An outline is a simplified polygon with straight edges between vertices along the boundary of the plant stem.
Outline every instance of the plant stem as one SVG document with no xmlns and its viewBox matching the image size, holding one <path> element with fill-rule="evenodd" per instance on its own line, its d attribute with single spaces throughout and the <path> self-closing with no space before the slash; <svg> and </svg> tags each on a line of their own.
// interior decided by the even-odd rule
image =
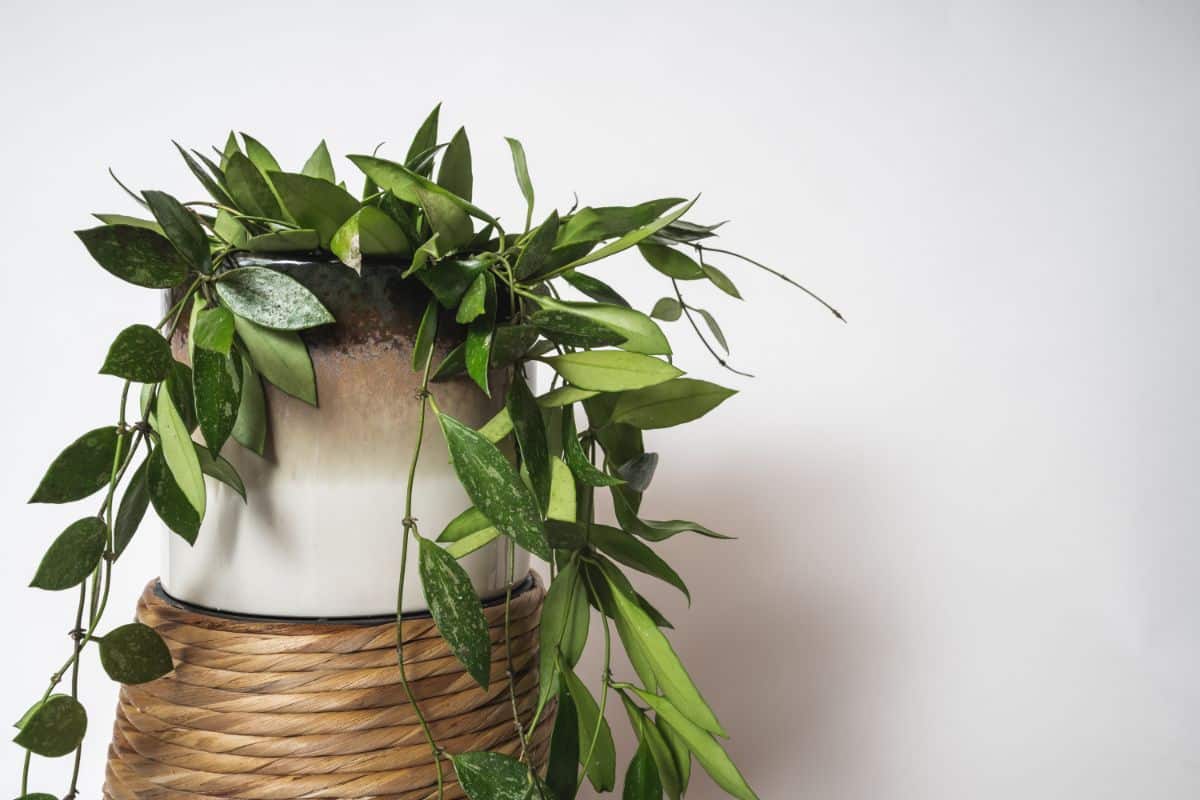
<svg viewBox="0 0 1200 800">
<path fill-rule="evenodd" d="M 705 250 L 731 256 L 751 264 L 771 274 L 789 284 L 799 289 L 830 311 L 836 318 L 845 323 L 846 321 L 842 314 L 821 297 L 783 273 L 752 259 L 735 252 L 718 248 L 710 247 L 698 243 L 693 245 L 699 254 Z"/>
<path fill-rule="evenodd" d="M 444 778 L 442 766 L 443 750 L 437 743 L 431 729 L 420 708 L 407 676 L 403 653 L 403 599 L 409 543 L 413 535 L 419 536 L 416 520 L 413 516 L 413 496 L 416 474 L 424 432 L 429 396 L 428 390 L 433 347 L 430 347 L 424 364 L 421 388 L 419 394 L 420 409 L 416 441 L 407 479 L 400 574 L 397 591 L 396 634 L 396 649 L 401 683 L 433 755 L 436 770 L 437 790 L 436 796 L 440 800 L 444 797 Z"/>
<path fill-rule="evenodd" d="M 686 302 L 683 297 L 677 280 L 672 279 L 672 285 L 683 312 L 698 338 L 720 366 L 736 374 L 746 377 L 755 377 L 751 374 L 737 369 L 731 366 L 715 349 L 708 341 L 695 321 L 691 312 L 691 308 Z"/>
<path fill-rule="evenodd" d="M 510 622 L 510 616 L 513 583 L 515 579 L 515 568 L 516 544 L 509 539 L 506 543 L 508 570 L 504 612 L 504 632 L 506 656 L 506 676 L 508 684 L 508 690 L 515 728 L 518 735 L 520 746 L 520 761 L 525 762 L 527 758 L 527 740 L 526 733 L 520 718 L 515 688 L 515 675 L 512 656 Z"/>
<path fill-rule="evenodd" d="M 607 618 L 603 612 L 600 614 L 604 636 L 604 663 L 602 681 L 601 697 L 597 722 L 592 734 L 586 756 L 583 760 L 580 776 L 576 782 L 576 796 L 584 781 L 598 742 L 600 732 L 604 724 L 608 694 L 611 677 L 611 638 Z M 595 590 L 590 578 L 585 572 L 585 578 L 595 597 Z"/>
</svg>

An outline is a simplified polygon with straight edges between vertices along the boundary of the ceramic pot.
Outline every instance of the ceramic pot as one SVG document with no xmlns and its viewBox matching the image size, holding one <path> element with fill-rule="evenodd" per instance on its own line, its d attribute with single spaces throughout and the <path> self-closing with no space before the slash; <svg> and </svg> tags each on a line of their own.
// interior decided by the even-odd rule
<svg viewBox="0 0 1200 800">
<path fill-rule="evenodd" d="M 163 588 L 173 597 L 198 606 L 241 614 L 330 618 L 395 613 L 401 555 L 406 481 L 418 429 L 420 374 L 411 370 L 411 346 L 429 294 L 417 280 L 401 280 L 402 264 L 365 264 L 361 277 L 338 262 L 319 257 L 241 257 L 239 264 L 270 267 L 290 275 L 314 292 L 336 318 L 335 323 L 303 333 L 315 370 L 319 407 L 313 407 L 265 383 L 270 434 L 262 457 L 231 441 L 222 450 L 245 480 L 248 504 L 224 484 L 208 479 L 208 511 L 194 547 L 176 535 L 167 535 L 162 576 Z M 447 522 L 470 505 L 453 471 L 435 416 L 429 411 L 415 485 L 414 512 L 423 535 L 435 538 Z M 489 399 L 465 375 L 432 386 L 440 409 L 473 426 L 482 425 L 503 406 L 505 374 L 496 372 Z M 504 592 L 508 573 L 503 538 L 460 560 L 482 598 Z M 417 572 L 416 541 L 411 546 L 401 609 L 415 612 L 426 608 Z M 459 341 L 440 332 L 433 361 L 435 365 Z M 523 578 L 528 570 L 528 555 L 519 550 L 515 575 Z M 445 314 L 438 331 L 455 331 L 451 314 Z M 181 335 L 174 344 L 178 358 L 187 359 Z"/>
</svg>

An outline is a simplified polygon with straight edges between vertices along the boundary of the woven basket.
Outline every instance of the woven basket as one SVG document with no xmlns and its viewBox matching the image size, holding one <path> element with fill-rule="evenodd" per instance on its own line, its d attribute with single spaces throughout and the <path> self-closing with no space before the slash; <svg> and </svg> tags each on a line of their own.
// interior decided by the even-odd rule
<svg viewBox="0 0 1200 800">
<path fill-rule="evenodd" d="M 432 754 L 399 681 L 394 621 L 321 622 L 244 619 L 188 608 L 165 596 L 153 581 L 138 602 L 137 619 L 155 629 L 169 644 L 176 670 L 156 682 L 121 688 L 103 794 L 110 800 L 202 800 L 220 798 L 279 800 L 307 798 L 416 800 L 433 796 L 437 778 Z M 436 739 L 449 753 L 488 750 L 517 755 L 519 748 L 508 691 L 503 599 L 484 606 L 493 645 L 491 682 L 487 691 L 479 687 L 449 650 L 427 614 L 406 617 L 403 622 L 405 661 L 410 684 Z M 545 590 L 533 574 L 512 597 L 510 624 L 517 705 L 524 720 L 532 715 L 538 692 L 538 621 Z M 529 755 L 535 766 L 544 764 L 554 709 L 550 713 L 531 738 Z M 447 798 L 463 797 L 449 762 L 443 762 Z"/>
</svg>

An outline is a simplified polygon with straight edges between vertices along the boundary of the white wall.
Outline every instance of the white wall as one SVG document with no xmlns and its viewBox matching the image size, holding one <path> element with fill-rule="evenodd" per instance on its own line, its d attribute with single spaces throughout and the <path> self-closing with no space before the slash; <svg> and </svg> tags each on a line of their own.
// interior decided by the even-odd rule
<svg viewBox="0 0 1200 800">
<path fill-rule="evenodd" d="M 706 422 L 650 438 L 665 454 L 648 506 L 656 514 L 693 516 L 742 537 L 733 544 L 678 538 L 667 549 L 697 596 L 690 612 L 668 589 L 649 591 L 679 627 L 674 640 L 734 736 L 731 748 L 764 798 L 1192 798 L 1200 791 L 1200 653 L 1196 481 L 1200 457 L 1196 347 L 1200 17 L 1187 3 L 773 3 L 751 0 L 723 7 L 613 2 L 582 10 L 567 4 L 327 4 L 318 11 L 205 4 L 5 4 L 0 28 L 2 327 L 5 557 L 0 564 L 5 641 L 3 714 L 15 719 L 66 649 L 72 598 L 23 589 L 46 543 L 78 510 L 23 505 L 46 462 L 76 433 L 112 418 L 115 383 L 94 374 L 112 335 L 127 322 L 153 318 L 158 298 L 108 278 L 70 235 L 92 212 L 128 208 L 103 171 L 110 164 L 132 185 L 190 192 L 191 181 L 167 140 L 215 144 L 231 125 L 255 133 L 295 166 L 322 135 L 341 153 L 388 140 L 396 153 L 434 100 L 472 132 L 480 199 L 515 219 L 521 211 L 502 134 L 525 140 L 541 204 L 608 203 L 704 190 L 699 216 L 730 219 L 727 242 L 768 259 L 838 301 L 851 322 L 845 327 L 769 277 L 732 268 L 748 302 L 704 295 L 730 332 L 737 364 L 761 376 Z M 97 797 L 114 692 L 91 658 L 86 677 L 94 724 L 85 759 L 85 796 Z M 112 617 L 121 618 L 158 564 L 154 531 L 145 529 L 120 567 Z M 726 379 L 678 326 L 679 360 L 698 375 Z M 67 760 L 36 763 L 34 785 L 60 791 Z M 631 270 L 634 298 L 648 306 L 666 287 Z M 14 795 L 19 751 L 4 747 L 0 762 Z M 697 783 L 695 798 L 719 796 L 708 783 Z"/>
</svg>

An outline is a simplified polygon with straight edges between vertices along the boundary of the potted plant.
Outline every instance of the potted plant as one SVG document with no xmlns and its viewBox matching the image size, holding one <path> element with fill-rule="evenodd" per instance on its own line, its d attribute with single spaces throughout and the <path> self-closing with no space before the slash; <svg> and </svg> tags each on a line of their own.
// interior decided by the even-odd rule
<svg viewBox="0 0 1200 800">
<path fill-rule="evenodd" d="M 18 726 L 17 743 L 26 749 L 21 795 L 30 795 L 30 756 L 77 756 L 67 798 L 75 795 L 87 715 L 76 697 L 80 658 L 94 646 L 111 677 L 132 686 L 160 679 L 174 668 L 171 651 L 153 626 L 104 622 L 112 569 L 151 507 L 172 533 L 162 583 L 166 595 L 217 612 L 285 619 L 357 617 L 427 611 L 466 674 L 486 686 L 493 652 L 482 601 L 502 603 L 516 753 L 456 752 L 439 744 L 410 688 L 401 634 L 396 665 L 438 772 L 434 796 L 447 796 L 451 773 L 471 800 L 575 796 L 586 780 L 599 792 L 614 790 L 617 759 L 607 717 L 619 700 L 640 742 L 624 780 L 625 797 L 683 797 L 694 760 L 732 797 L 755 796 L 718 741 L 726 733 L 667 641 L 670 624 L 634 587 L 648 577 L 688 591 L 684 581 L 655 551 L 653 544 L 683 532 L 724 538 L 695 521 L 643 519 L 640 509 L 659 457 L 645 449 L 643 432 L 695 421 L 730 397 L 734 390 L 684 376 L 660 322 L 683 321 L 726 369 L 724 336 L 713 315 L 688 301 L 696 283 L 741 296 L 712 258 L 742 261 L 793 282 L 762 264 L 712 244 L 718 227 L 688 220 L 696 201 L 670 197 L 622 207 L 574 207 L 535 216 L 535 192 L 520 142 L 507 139 L 527 213 L 510 228 L 473 203 L 471 151 L 464 129 L 440 143 L 435 107 L 401 160 L 351 154 L 364 182 L 360 193 L 347 188 L 322 141 L 299 172 L 286 171 L 256 138 L 231 135 L 222 149 L 178 152 L 209 197 L 184 203 L 161 191 L 128 192 L 143 214 L 98 214 L 101 225 L 77 233 L 94 260 L 118 278 L 165 294 L 162 319 L 119 331 L 100 370 L 118 381 L 116 421 L 82 434 L 53 461 L 31 501 L 66 504 L 99 494 L 99 510 L 71 525 L 51 543 L 31 585 L 80 593 L 70 654 Z M 528 553 L 547 562 L 550 579 L 537 635 L 539 684 L 525 709 L 516 700 L 508 615 L 515 589 L 527 571 Z M 644 314 L 587 268 L 632 249 L 670 291 Z M 591 631 L 604 641 L 604 668 L 599 687 L 590 690 L 574 670 Z M 526 751 L 539 726 L 552 725 L 547 765 Z M 606 523 L 596 513 L 596 491 L 610 493 L 616 518 Z M 611 653 L 623 645 L 635 671 L 613 676 Z M 534 367 L 551 376 L 545 391 L 535 389 Z"/>
</svg>

